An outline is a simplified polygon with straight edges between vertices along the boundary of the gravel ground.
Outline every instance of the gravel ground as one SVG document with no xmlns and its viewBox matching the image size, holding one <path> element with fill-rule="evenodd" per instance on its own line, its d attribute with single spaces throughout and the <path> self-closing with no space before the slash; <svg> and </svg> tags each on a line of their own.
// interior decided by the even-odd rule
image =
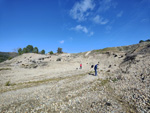
<svg viewBox="0 0 150 113">
<path fill-rule="evenodd" d="M 123 52 L 119 53 L 108 52 L 105 54 L 91 53 L 93 52 L 82 53 L 73 55 L 69 54 L 55 55 L 53 56 L 33 54 L 25 54 L 17 57 L 9 61 L 0 64 L 0 112 L 5 113 L 24 113 L 28 112 L 35 113 L 35 112 L 40 113 L 150 113 L 150 73 L 149 69 L 150 65 L 150 56 L 149 54 L 150 50 L 149 46 L 141 45 L 138 49 L 136 44 L 136 49 L 131 48 L 134 50 L 125 55 Z M 94 76 L 93 67 L 91 70 L 90 66 L 97 63 L 99 62 L 98 76 Z M 79 65 L 82 61 L 83 69 L 79 69 Z M 61 58 L 61 61 L 55 61 L 59 58 Z"/>
</svg>

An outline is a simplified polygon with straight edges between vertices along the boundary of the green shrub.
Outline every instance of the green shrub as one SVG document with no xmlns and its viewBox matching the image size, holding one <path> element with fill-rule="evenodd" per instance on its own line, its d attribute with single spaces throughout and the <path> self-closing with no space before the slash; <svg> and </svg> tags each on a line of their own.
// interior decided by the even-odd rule
<svg viewBox="0 0 150 113">
<path fill-rule="evenodd" d="M 0 68 L 0 71 L 5 70 L 11 70 L 11 68 Z"/>
<path fill-rule="evenodd" d="M 33 50 L 33 46 L 32 45 L 28 45 L 26 48 L 27 49 L 27 53 L 32 53 Z"/>
<path fill-rule="evenodd" d="M 57 51 L 57 53 L 63 53 L 62 48 L 58 48 Z"/>
<path fill-rule="evenodd" d="M 50 51 L 49 53 L 50 55 L 54 54 L 53 51 Z"/>
<path fill-rule="evenodd" d="M 13 57 L 9 57 L 8 60 L 11 60 L 12 58 Z"/>
<path fill-rule="evenodd" d="M 37 47 L 34 47 L 33 52 L 34 53 L 38 53 L 39 51 Z"/>
<path fill-rule="evenodd" d="M 117 78 L 113 78 L 112 81 L 115 82 L 119 80 Z"/>
<path fill-rule="evenodd" d="M 141 43 L 145 41 L 141 40 L 138 42 Z"/>
<path fill-rule="evenodd" d="M 150 42 L 150 39 L 149 39 L 147 40 L 146 41 L 146 42 Z"/>
<path fill-rule="evenodd" d="M 24 52 L 23 51 L 20 47 L 18 50 L 18 54 L 20 55 Z"/>
<path fill-rule="evenodd" d="M 23 53 L 28 53 L 28 52 L 27 48 L 23 48 Z"/>
<path fill-rule="evenodd" d="M 45 54 L 45 50 L 43 50 L 42 49 L 41 54 Z"/>
<path fill-rule="evenodd" d="M 7 81 L 5 84 L 5 86 L 10 86 L 10 84 L 11 86 L 10 81 Z"/>
</svg>

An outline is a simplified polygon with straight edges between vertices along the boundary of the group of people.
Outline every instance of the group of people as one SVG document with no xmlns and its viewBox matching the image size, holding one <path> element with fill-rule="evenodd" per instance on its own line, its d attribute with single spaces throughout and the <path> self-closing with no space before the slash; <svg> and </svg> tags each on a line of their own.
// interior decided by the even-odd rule
<svg viewBox="0 0 150 113">
<path fill-rule="evenodd" d="M 92 69 L 94 67 L 95 72 L 95 76 L 97 76 L 97 71 L 99 63 L 94 66 L 93 64 L 91 67 Z M 80 69 L 82 69 L 82 64 L 80 64 Z"/>
</svg>

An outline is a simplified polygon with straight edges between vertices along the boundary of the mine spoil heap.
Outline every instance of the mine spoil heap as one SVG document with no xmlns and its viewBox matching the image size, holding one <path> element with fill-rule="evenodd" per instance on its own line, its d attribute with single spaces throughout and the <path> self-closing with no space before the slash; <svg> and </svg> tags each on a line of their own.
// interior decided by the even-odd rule
<svg viewBox="0 0 150 113">
<path fill-rule="evenodd" d="M 103 113 L 109 112 L 116 113 L 150 113 L 150 42 L 143 42 L 138 44 L 127 46 L 107 48 L 80 53 L 74 54 L 65 53 L 61 54 L 49 55 L 50 54 L 44 55 L 32 53 L 28 53 L 21 55 L 17 56 L 14 58 L 0 63 L 0 112 L 43 112 L 79 113 L 83 112 L 92 113 L 90 112 Z M 99 63 L 98 70 L 98 76 L 94 76 L 94 69 L 90 67 L 96 64 Z M 80 64 L 82 64 L 82 69 L 80 69 Z"/>
</svg>

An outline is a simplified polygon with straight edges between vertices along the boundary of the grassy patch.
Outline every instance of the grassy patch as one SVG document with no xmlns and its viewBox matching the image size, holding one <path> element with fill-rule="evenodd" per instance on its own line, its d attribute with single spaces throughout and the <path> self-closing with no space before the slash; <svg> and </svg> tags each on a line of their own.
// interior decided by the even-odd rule
<svg viewBox="0 0 150 113">
<path fill-rule="evenodd" d="M 105 79 L 107 80 L 102 80 L 101 83 L 102 87 L 103 86 L 109 82 L 109 79 Z"/>
<path fill-rule="evenodd" d="M 102 80 L 104 79 L 102 79 L 98 79 L 102 82 L 100 82 L 100 86 L 104 86 L 106 84 L 111 80 L 107 79 Z"/>
<path fill-rule="evenodd" d="M 5 86 L 13 86 L 17 84 L 14 83 L 10 83 L 12 82 L 8 81 L 5 83 Z"/>
<path fill-rule="evenodd" d="M 114 82 L 119 81 L 117 80 L 119 79 L 115 78 L 110 79 Z"/>
<path fill-rule="evenodd" d="M 113 52 L 119 52 L 119 49 L 115 47 L 108 47 L 110 48 L 106 48 L 97 50 L 94 50 L 90 53 L 105 53 L 110 51 Z"/>
<path fill-rule="evenodd" d="M 5 70 L 11 70 L 11 68 L 0 68 L 0 71 Z"/>
<path fill-rule="evenodd" d="M 5 86 L 10 86 L 10 84 L 11 86 L 10 81 L 7 81 L 5 84 Z"/>
</svg>

